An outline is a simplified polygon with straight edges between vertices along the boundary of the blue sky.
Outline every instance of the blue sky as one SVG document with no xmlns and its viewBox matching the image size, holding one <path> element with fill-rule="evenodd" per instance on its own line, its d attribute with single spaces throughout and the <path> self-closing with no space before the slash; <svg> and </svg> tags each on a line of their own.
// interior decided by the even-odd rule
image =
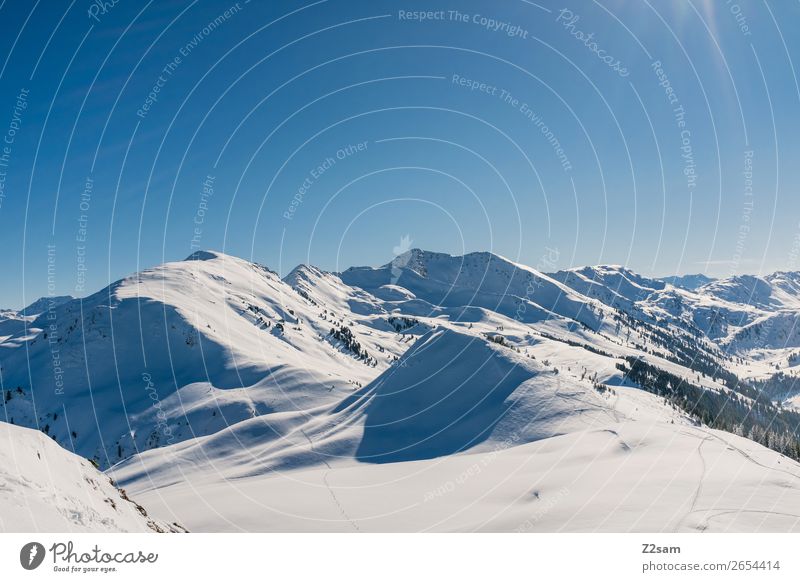
<svg viewBox="0 0 800 582">
<path fill-rule="evenodd" d="M 354 264 L 386 264 L 407 235 L 415 246 L 454 254 L 487 249 L 535 267 L 557 250 L 557 268 L 598 263 L 624 264 L 649 276 L 702 271 L 714 276 L 800 268 L 795 238 L 800 232 L 797 153 L 800 95 L 793 64 L 800 62 L 797 3 L 775 2 L 527 2 L 322 1 L 318 2 L 106 2 L 10 2 L 0 7 L 0 128 L 6 149 L 0 165 L 1 306 L 18 307 L 50 292 L 84 296 L 133 271 L 189 255 L 195 248 L 211 248 L 259 261 L 284 273 L 302 261 L 336 271 Z"/>
</svg>

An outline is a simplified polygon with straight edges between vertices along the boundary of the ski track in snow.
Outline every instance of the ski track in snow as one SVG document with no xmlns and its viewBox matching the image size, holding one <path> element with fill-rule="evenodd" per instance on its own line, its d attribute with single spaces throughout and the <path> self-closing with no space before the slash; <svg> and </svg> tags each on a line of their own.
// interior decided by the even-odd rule
<svg viewBox="0 0 800 582">
<path fill-rule="evenodd" d="M 322 463 L 327 467 L 327 471 L 323 474 L 322 479 L 323 482 L 332 499 L 345 520 L 352 526 L 354 530 L 359 532 L 361 531 L 357 523 L 349 516 L 330 485 L 328 478 L 332 468 L 326 459 L 320 455 Z M 314 443 L 305 431 L 301 427 L 301 431 L 308 441 L 311 447 L 312 451 L 316 452 Z"/>
</svg>

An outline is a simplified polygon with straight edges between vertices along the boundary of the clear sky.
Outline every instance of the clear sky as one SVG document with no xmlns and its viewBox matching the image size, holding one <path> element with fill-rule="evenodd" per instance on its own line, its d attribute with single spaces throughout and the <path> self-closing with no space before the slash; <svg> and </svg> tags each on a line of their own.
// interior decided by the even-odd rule
<svg viewBox="0 0 800 582">
<path fill-rule="evenodd" d="M 0 306 L 19 307 L 49 292 L 84 296 L 129 273 L 209 247 L 258 261 L 284 273 L 302 261 L 335 271 L 356 264 L 383 264 L 408 245 L 455 254 L 485 249 L 537 267 L 547 255 L 557 268 L 600 263 L 623 264 L 646 275 L 702 272 L 715 276 L 798 268 L 800 91 L 794 65 L 800 64 L 800 6 L 797 2 L 604 0 L 596 2 L 464 1 L 277 1 L 115 2 L 7 0 L 0 5 L 0 261 L 3 277 Z"/>
</svg>

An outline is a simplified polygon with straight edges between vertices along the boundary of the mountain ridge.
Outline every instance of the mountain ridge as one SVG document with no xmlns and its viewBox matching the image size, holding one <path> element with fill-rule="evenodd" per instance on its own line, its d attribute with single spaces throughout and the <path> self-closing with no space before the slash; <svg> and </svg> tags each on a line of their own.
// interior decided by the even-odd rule
<svg viewBox="0 0 800 582">
<path fill-rule="evenodd" d="M 245 483 L 260 500 L 263 490 L 286 496 L 274 501 L 300 514 L 281 480 L 308 479 L 314 484 L 307 495 L 332 523 L 366 529 L 346 491 L 331 484 L 340 477 L 356 488 L 380 475 L 393 474 L 414 487 L 394 492 L 408 502 L 412 491 L 441 509 L 449 506 L 414 477 L 419 466 L 444 477 L 471 455 L 489 466 L 507 450 L 512 460 L 535 451 L 540 469 L 554 450 L 564 458 L 553 468 L 562 480 L 577 478 L 577 470 L 595 458 L 611 471 L 623 471 L 629 455 L 640 467 L 652 462 L 649 450 L 662 450 L 649 434 L 678 439 L 680 454 L 670 455 L 669 472 L 717 431 L 749 442 L 747 457 L 720 443 L 713 449 L 727 469 L 718 475 L 720 499 L 728 499 L 723 483 L 737 466 L 780 487 L 780 465 L 800 469 L 800 396 L 800 339 L 794 306 L 796 278 L 788 274 L 710 283 L 693 292 L 612 264 L 545 273 L 487 252 L 458 256 L 414 250 L 378 267 L 353 267 L 337 274 L 301 264 L 282 278 L 265 266 L 211 250 L 132 274 L 85 298 L 66 301 L 41 315 L 16 320 L 0 340 L 1 420 L 37 430 L 62 447 L 94 461 L 156 512 L 161 521 L 185 523 L 191 530 L 207 529 L 217 513 L 196 515 L 190 510 L 214 497 L 238 511 L 244 501 L 226 483 Z M 674 527 L 705 528 L 708 524 L 687 513 Z M 578 513 L 593 494 L 573 484 L 585 499 L 570 509 Z M 237 513 L 241 527 L 264 527 Z M 541 494 L 552 495 L 560 485 L 547 481 Z M 770 468 L 748 461 L 755 457 L 769 459 Z M 513 481 L 517 497 L 529 484 Z M 303 526 L 272 515 L 290 528 Z M 678 488 L 694 491 L 691 478 Z M 188 498 L 196 502 L 175 513 Z M 760 290 L 750 305 L 750 288 Z"/>
<path fill-rule="evenodd" d="M 683 375 L 708 375 L 715 390 L 726 390 L 740 382 L 775 382 L 778 369 L 791 380 L 799 363 L 791 350 L 800 347 L 800 337 L 792 311 L 795 276 L 783 272 L 771 278 L 738 278 L 716 281 L 691 292 L 616 265 L 574 268 L 547 274 L 486 251 L 459 256 L 412 249 L 380 267 L 352 267 L 338 274 L 302 264 L 282 278 L 266 267 L 210 249 L 126 277 L 86 298 L 68 300 L 52 308 L 52 314 L 33 316 L 24 329 L 0 338 L 0 364 L 4 365 L 5 419 L 38 429 L 106 466 L 153 447 L 210 434 L 248 418 L 332 402 L 348 387 L 361 387 L 398 362 L 416 338 L 439 326 L 486 340 L 493 338 L 520 349 L 530 349 L 542 342 L 576 346 L 619 362 L 630 356 L 656 358 L 663 370 L 683 369 Z M 90 423 L 76 431 L 76 422 L 67 427 L 70 406 L 109 411 L 117 426 L 130 425 L 130 429 L 101 428 L 102 439 L 84 436 L 95 432 Z M 749 288 L 762 290 L 754 304 L 746 303 Z M 65 399 L 56 373 L 69 386 L 70 397 Z M 172 424 L 166 427 L 161 417 L 169 412 Z M 776 291 L 761 289 L 775 280 Z M 793 388 L 782 392 L 793 399 Z"/>
</svg>

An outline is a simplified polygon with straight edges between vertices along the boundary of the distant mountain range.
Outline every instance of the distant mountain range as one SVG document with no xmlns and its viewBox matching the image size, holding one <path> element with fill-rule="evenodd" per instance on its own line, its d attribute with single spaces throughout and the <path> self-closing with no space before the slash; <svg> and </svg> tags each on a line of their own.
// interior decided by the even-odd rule
<svg viewBox="0 0 800 582">
<path fill-rule="evenodd" d="M 595 266 L 544 273 L 488 252 L 457 256 L 412 249 L 380 267 L 354 267 L 335 274 L 302 264 L 282 279 L 267 267 L 209 250 L 129 276 L 88 297 L 42 299 L 20 312 L 4 311 L 0 319 L 3 421 L 43 432 L 62 447 L 94 461 L 157 513 L 161 523 L 179 522 L 191 530 L 240 529 L 515 529 L 543 498 L 567 489 L 573 497 L 531 528 L 548 530 L 559 519 L 589 520 L 581 513 L 592 494 L 583 484 L 579 469 L 596 458 L 596 479 L 615 469 L 626 479 L 642 478 L 637 494 L 627 498 L 635 509 L 673 475 L 676 495 L 639 525 L 646 529 L 662 521 L 673 529 L 747 529 L 753 524 L 780 531 L 798 527 L 785 516 L 769 516 L 761 502 L 777 492 L 799 502 L 800 350 L 800 272 L 711 280 L 701 275 L 653 280 L 619 266 Z M 469 484 L 451 496 L 436 493 L 458 479 L 469 457 L 482 467 L 472 484 L 494 479 L 530 459 L 539 474 L 554 471 L 519 507 L 494 519 L 485 504 L 449 523 L 446 518 L 471 496 Z M 752 514 L 699 513 L 699 502 L 682 504 L 696 492 L 697 473 L 679 465 L 698 452 L 706 464 L 702 491 L 713 508 L 749 496 Z M 392 499 L 370 497 L 368 484 L 387 479 L 397 482 Z M 618 531 L 631 530 L 633 510 L 596 527 Z M 409 510 L 404 522 L 376 517 L 420 502 L 428 511 Z M 510 479 L 505 496 L 519 495 L 535 475 L 524 470 L 525 479 Z M 258 512 L 243 497 L 265 501 L 274 510 Z M 730 492 L 722 486 L 739 475 L 750 476 Z M 196 511 L 212 497 L 221 501 L 207 512 Z M 627 499 L 615 493 L 596 506 Z M 366 486 L 363 498 L 351 497 L 351 489 Z M 417 470 L 436 476 L 420 479 Z"/>
<path fill-rule="evenodd" d="M 694 291 L 705 285 L 714 282 L 716 279 L 700 274 L 687 274 L 687 275 L 664 277 L 661 280 L 677 287 L 688 290 Z"/>
</svg>

